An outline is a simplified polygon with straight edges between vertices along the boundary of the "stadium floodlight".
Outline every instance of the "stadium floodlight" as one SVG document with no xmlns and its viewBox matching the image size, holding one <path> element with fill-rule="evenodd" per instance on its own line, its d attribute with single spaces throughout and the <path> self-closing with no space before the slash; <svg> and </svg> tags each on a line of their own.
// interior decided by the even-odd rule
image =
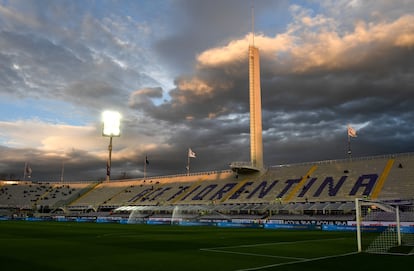
<svg viewBox="0 0 414 271">
<path fill-rule="evenodd" d="M 121 116 L 119 112 L 113 111 L 104 111 L 102 114 L 103 127 L 102 131 L 102 135 L 110 138 L 110 140 L 108 148 L 109 154 L 106 167 L 107 169 L 106 180 L 108 181 L 110 180 L 111 166 L 112 144 L 112 141 L 113 137 L 119 137 L 120 135 L 120 124 Z"/>
<path fill-rule="evenodd" d="M 121 116 L 119 112 L 113 111 L 104 111 L 102 114 L 103 125 L 103 129 L 102 132 L 103 136 L 110 136 L 108 137 L 120 136 L 120 124 Z"/>
</svg>

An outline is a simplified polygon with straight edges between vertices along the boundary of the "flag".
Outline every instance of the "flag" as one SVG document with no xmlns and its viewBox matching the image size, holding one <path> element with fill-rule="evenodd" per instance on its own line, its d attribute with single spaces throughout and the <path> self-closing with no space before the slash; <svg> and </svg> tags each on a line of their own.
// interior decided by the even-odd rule
<svg viewBox="0 0 414 271">
<path fill-rule="evenodd" d="M 149 162 L 146 155 L 145 161 L 146 165 L 149 165 Z"/>
<path fill-rule="evenodd" d="M 357 134 L 356 130 L 349 125 L 348 126 L 348 136 L 353 137 L 357 137 Z"/>
<path fill-rule="evenodd" d="M 195 152 L 192 151 L 190 147 L 188 150 L 188 157 L 191 158 L 196 158 L 196 156 Z"/>
</svg>

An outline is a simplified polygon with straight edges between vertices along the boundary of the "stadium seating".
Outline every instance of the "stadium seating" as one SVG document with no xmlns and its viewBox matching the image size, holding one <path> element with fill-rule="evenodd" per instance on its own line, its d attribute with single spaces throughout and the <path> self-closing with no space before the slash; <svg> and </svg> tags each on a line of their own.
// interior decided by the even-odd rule
<svg viewBox="0 0 414 271">
<path fill-rule="evenodd" d="M 65 205 L 72 199 L 79 197 L 84 189 L 91 184 L 85 183 L 77 183 L 75 182 L 66 184 L 43 182 L 26 182 L 3 182 L 0 188 L 0 208 L 4 208 L 9 207 L 23 209 L 36 209 L 42 207 L 46 207 L 49 209 L 57 208 Z"/>
<path fill-rule="evenodd" d="M 205 218 L 213 219 L 224 214 L 235 219 L 241 219 L 238 215 L 249 216 L 253 219 L 280 219 L 280 215 L 307 215 L 313 217 L 330 215 L 343 216 L 354 211 L 354 198 L 367 198 L 391 201 L 405 200 L 412 203 L 414 199 L 414 190 L 412 183 L 414 176 L 414 154 L 397 154 L 386 156 L 348 159 L 286 165 L 272 166 L 261 172 L 250 174 L 237 174 L 229 170 L 225 171 L 125 180 L 95 183 L 63 183 L 21 182 L 9 183 L 5 181 L 0 183 L 0 209 L 21 208 L 38 210 L 40 206 L 54 209 L 59 208 L 67 212 L 82 213 L 88 212 L 92 215 L 98 212 L 110 212 L 122 206 L 150 206 L 154 212 L 148 212 L 141 217 L 162 216 L 166 212 L 170 217 L 174 206 L 210 206 L 211 210 L 204 214 Z M 187 216 L 194 216 L 193 212 Z"/>
</svg>

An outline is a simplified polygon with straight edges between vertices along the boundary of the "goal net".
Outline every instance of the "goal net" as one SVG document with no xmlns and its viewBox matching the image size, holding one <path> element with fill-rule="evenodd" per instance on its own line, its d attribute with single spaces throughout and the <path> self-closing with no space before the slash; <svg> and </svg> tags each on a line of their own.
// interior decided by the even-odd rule
<svg viewBox="0 0 414 271">
<path fill-rule="evenodd" d="M 355 199 L 358 251 L 361 252 L 389 254 L 414 255 L 414 206 L 407 204 L 395 204 L 364 199 Z"/>
</svg>

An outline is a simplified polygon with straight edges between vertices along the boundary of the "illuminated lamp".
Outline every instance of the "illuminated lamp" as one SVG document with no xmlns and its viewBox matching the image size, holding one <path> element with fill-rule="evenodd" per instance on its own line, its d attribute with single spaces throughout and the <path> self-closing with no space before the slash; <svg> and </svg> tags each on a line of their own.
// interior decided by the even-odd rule
<svg viewBox="0 0 414 271">
<path fill-rule="evenodd" d="M 110 140 L 108 148 L 109 154 L 106 167 L 107 169 L 106 177 L 106 181 L 110 181 L 111 167 L 112 143 L 113 137 L 119 137 L 120 135 L 120 124 L 121 116 L 119 112 L 113 111 L 104 111 L 102 114 L 103 127 L 102 131 L 102 135 L 110 138 Z"/>
</svg>

